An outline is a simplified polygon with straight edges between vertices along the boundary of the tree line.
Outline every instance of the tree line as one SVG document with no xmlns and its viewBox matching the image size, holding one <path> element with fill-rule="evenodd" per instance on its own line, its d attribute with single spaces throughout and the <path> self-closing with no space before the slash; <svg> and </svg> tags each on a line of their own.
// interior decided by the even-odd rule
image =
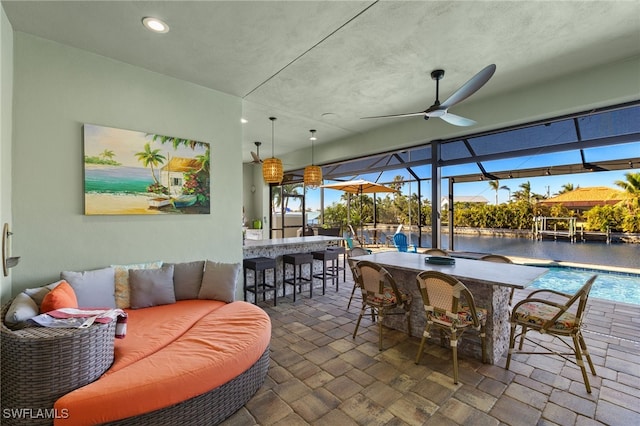
<svg viewBox="0 0 640 426">
<path fill-rule="evenodd" d="M 640 173 L 625 173 L 625 181 L 614 181 L 615 185 L 623 189 L 626 195 L 623 201 L 615 205 L 596 206 L 585 212 L 580 212 L 558 205 L 550 207 L 540 204 L 548 195 L 532 193 L 530 182 L 523 183 L 512 193 L 508 187 L 500 185 L 499 181 L 489 181 L 489 185 L 496 193 L 496 205 L 472 203 L 454 203 L 454 226 L 508 229 L 532 229 L 536 216 L 559 217 L 573 217 L 584 223 L 585 230 L 604 231 L 640 232 Z M 419 224 L 423 226 L 431 226 L 431 202 L 424 201 L 419 209 L 417 194 L 405 195 L 399 192 L 376 196 L 375 223 L 394 224 Z M 348 216 L 352 225 L 369 224 L 374 223 L 374 208 L 373 197 L 368 195 L 350 195 L 349 213 L 347 209 L 349 194 L 343 194 L 340 201 L 324 208 L 324 223 L 329 226 L 346 226 Z M 507 203 L 497 204 L 499 190 L 508 190 L 511 196 Z M 403 178 L 397 175 L 389 186 L 398 190 L 404 185 Z M 569 183 L 562 186 L 557 195 L 577 189 L 573 184 Z M 448 217 L 443 214 L 443 222 L 447 223 Z M 558 222 L 559 229 L 563 226 L 563 222 Z"/>
</svg>

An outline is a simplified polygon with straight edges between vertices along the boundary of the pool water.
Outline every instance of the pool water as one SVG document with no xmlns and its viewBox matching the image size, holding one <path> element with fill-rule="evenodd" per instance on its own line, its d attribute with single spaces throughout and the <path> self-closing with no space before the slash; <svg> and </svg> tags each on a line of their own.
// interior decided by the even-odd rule
<svg viewBox="0 0 640 426">
<path fill-rule="evenodd" d="M 549 267 L 549 272 L 540 277 L 533 282 L 531 287 L 542 289 L 543 288 L 556 290 L 565 293 L 574 294 L 593 274 L 599 274 L 590 292 L 590 297 L 640 305 L 640 275 L 615 273 L 596 270 L 592 270 L 564 267 Z"/>
</svg>

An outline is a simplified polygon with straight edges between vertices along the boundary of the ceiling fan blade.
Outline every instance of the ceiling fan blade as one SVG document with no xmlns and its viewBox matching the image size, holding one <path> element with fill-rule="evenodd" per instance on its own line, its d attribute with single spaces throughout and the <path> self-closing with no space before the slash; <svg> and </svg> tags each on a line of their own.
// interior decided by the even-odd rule
<svg viewBox="0 0 640 426">
<path fill-rule="evenodd" d="M 440 116 L 440 118 L 449 123 L 453 125 L 460 126 L 471 126 L 477 123 L 476 122 L 476 121 L 459 116 L 454 114 L 449 113 L 443 114 L 445 115 Z"/>
<path fill-rule="evenodd" d="M 410 117 L 415 116 L 422 116 L 426 114 L 425 110 L 420 112 L 409 113 L 399 114 L 389 115 L 377 116 L 363 117 L 360 119 L 368 119 L 387 118 Z"/>
<path fill-rule="evenodd" d="M 449 108 L 467 98 L 478 90 L 492 77 L 496 69 L 496 64 L 491 64 L 483 69 L 463 85 L 456 92 L 443 102 L 442 102 L 440 107 Z"/>
<path fill-rule="evenodd" d="M 254 163 L 262 163 L 262 161 L 257 154 L 252 151 L 251 150 L 251 155 Z"/>
</svg>

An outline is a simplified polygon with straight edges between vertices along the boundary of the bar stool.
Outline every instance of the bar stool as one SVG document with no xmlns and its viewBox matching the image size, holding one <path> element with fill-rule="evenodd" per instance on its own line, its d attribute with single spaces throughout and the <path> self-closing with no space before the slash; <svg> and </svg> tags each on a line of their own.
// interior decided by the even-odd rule
<svg viewBox="0 0 640 426">
<path fill-rule="evenodd" d="M 312 253 L 314 260 L 318 260 L 322 262 L 322 272 L 313 275 L 313 277 L 321 280 L 322 284 L 323 296 L 325 293 L 327 281 L 335 282 L 336 291 L 338 291 L 339 277 L 337 272 L 338 264 L 338 250 L 326 250 L 313 252 Z"/>
<path fill-rule="evenodd" d="M 273 301 L 275 306 L 277 302 L 276 264 L 276 259 L 267 257 L 256 257 L 243 260 L 244 276 L 244 298 L 247 302 L 247 293 L 250 292 L 254 294 L 254 304 L 257 304 L 258 294 L 262 294 L 264 302 L 266 298 L 266 293 L 273 291 Z M 272 270 L 273 280 L 272 284 L 266 283 L 265 275 L 267 270 Z M 247 270 L 251 270 L 254 272 L 253 277 L 253 285 L 249 285 L 247 278 Z M 261 271 L 262 275 L 262 282 L 258 284 L 258 276 Z"/>
<path fill-rule="evenodd" d="M 342 255 L 342 266 L 339 266 L 339 260 L 337 263 L 338 265 L 334 271 L 333 266 L 331 271 L 338 276 L 339 281 L 339 271 L 343 272 L 342 277 L 343 275 L 343 282 L 346 282 L 346 261 L 347 256 L 346 255 L 346 251 L 345 247 L 341 246 L 330 246 L 326 248 L 329 250 L 336 251 L 340 257 Z"/>
<path fill-rule="evenodd" d="M 287 254 L 283 255 L 283 297 L 286 297 L 286 285 L 289 284 L 293 285 L 293 301 L 296 302 L 296 287 L 299 286 L 299 292 L 303 291 L 301 286 L 305 283 L 309 283 L 310 291 L 309 297 L 312 298 L 313 282 L 313 256 L 309 253 L 295 253 L 293 254 Z M 302 265 L 309 264 L 309 274 L 308 278 L 305 278 L 302 273 Z M 293 269 L 293 277 L 289 279 L 286 279 L 287 265 L 292 265 Z"/>
</svg>

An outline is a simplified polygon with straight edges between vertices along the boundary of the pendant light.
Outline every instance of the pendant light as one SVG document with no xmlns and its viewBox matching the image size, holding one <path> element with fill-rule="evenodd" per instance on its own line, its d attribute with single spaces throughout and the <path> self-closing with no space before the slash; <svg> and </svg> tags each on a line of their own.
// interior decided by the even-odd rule
<svg viewBox="0 0 640 426">
<path fill-rule="evenodd" d="M 271 120 L 272 134 L 272 157 L 264 160 L 262 166 L 263 178 L 265 182 L 271 184 L 271 183 L 280 184 L 283 178 L 283 170 L 282 161 L 279 159 L 274 157 L 274 123 L 277 118 L 275 117 L 269 117 L 269 120 Z"/>
<path fill-rule="evenodd" d="M 312 161 L 310 166 L 305 167 L 304 172 L 304 183 L 308 188 L 314 189 L 321 185 L 323 180 L 321 167 L 315 166 L 313 160 L 313 156 L 314 152 L 313 143 L 316 139 L 315 134 L 316 130 L 310 130 L 311 134 L 310 141 L 311 139 L 311 157 Z"/>
</svg>

